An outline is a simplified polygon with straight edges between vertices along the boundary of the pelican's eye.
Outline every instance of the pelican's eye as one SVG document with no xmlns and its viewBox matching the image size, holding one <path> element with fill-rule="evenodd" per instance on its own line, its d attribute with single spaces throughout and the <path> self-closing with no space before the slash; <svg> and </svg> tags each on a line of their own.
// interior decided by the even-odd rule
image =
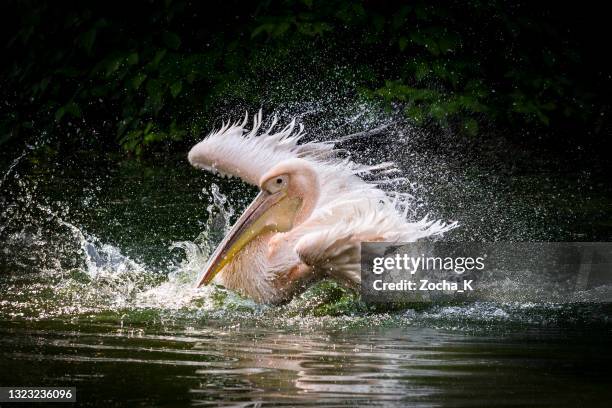
<svg viewBox="0 0 612 408">
<path fill-rule="evenodd" d="M 272 194 L 277 192 L 286 188 L 288 184 L 288 175 L 280 175 L 271 178 L 266 181 L 263 185 L 263 189 Z"/>
</svg>

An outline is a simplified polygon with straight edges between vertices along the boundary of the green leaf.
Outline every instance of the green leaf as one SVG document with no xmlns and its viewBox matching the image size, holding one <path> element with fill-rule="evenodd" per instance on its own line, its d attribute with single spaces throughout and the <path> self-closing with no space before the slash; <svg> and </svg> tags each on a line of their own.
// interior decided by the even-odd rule
<svg viewBox="0 0 612 408">
<path fill-rule="evenodd" d="M 430 68 L 429 67 L 426 63 L 422 62 L 417 64 L 415 72 L 415 78 L 419 81 L 420 81 L 427 77 L 427 76 L 430 72 Z"/>
<path fill-rule="evenodd" d="M 130 152 L 136 152 L 138 155 L 140 151 L 140 146 L 142 139 L 143 134 L 142 130 L 133 130 L 124 135 L 119 141 L 121 146 L 125 151 Z"/>
<path fill-rule="evenodd" d="M 56 112 L 55 115 L 55 119 L 57 122 L 61 121 L 61 120 L 66 112 L 64 107 L 60 107 Z"/>
<path fill-rule="evenodd" d="M 268 33 L 268 35 L 271 31 L 270 26 L 272 25 L 270 24 L 262 24 L 257 27 L 252 31 L 251 36 L 252 39 L 258 36 L 263 33 Z"/>
<path fill-rule="evenodd" d="M 76 118 L 81 118 L 82 114 L 80 107 L 74 102 L 72 101 L 65 105 L 66 114 L 67 113 Z"/>
<path fill-rule="evenodd" d="M 279 24 L 277 24 L 273 32 L 272 31 L 273 36 L 278 37 L 280 37 L 284 35 L 290 28 L 290 22 L 286 21 L 284 21 Z"/>
<path fill-rule="evenodd" d="M 131 83 L 132 87 L 136 90 L 140 88 L 141 85 L 147 77 L 146 73 L 139 72 L 132 78 Z"/>
<path fill-rule="evenodd" d="M 81 109 L 79 107 L 74 101 L 70 101 L 58 109 L 55 114 L 55 120 L 59 122 L 67 114 L 79 119 L 82 115 Z"/>
<path fill-rule="evenodd" d="M 148 64 L 150 68 L 155 69 L 159 64 L 164 57 L 166 55 L 167 51 L 166 49 L 161 49 L 156 52 L 154 57 L 152 61 Z"/>
<path fill-rule="evenodd" d="M 423 111 L 420 107 L 415 105 L 412 105 L 407 108 L 406 109 L 406 115 L 411 119 L 417 124 L 421 124 L 424 120 L 425 115 L 424 115 Z"/>
<path fill-rule="evenodd" d="M 182 89 L 182 81 L 179 80 L 171 85 L 170 88 L 171 95 L 175 98 L 179 95 Z"/>
<path fill-rule="evenodd" d="M 108 60 L 106 64 L 106 71 L 105 73 L 107 77 L 112 75 L 112 74 L 118 70 L 121 64 L 121 59 L 117 58 L 113 58 L 113 59 Z"/>
<path fill-rule="evenodd" d="M 475 119 L 469 118 L 470 119 L 466 119 L 463 123 L 463 128 L 466 133 L 471 136 L 475 136 L 477 135 L 479 131 L 479 127 L 477 122 Z"/>
<path fill-rule="evenodd" d="M 126 58 L 126 61 L 128 65 L 134 65 L 138 63 L 139 61 L 139 56 L 137 52 L 132 52 L 134 53 L 130 53 Z"/>
<path fill-rule="evenodd" d="M 149 133 L 152 129 L 153 128 L 153 124 L 152 122 L 148 122 L 143 131 L 143 132 L 145 135 Z"/>
<path fill-rule="evenodd" d="M 149 79 L 146 84 L 146 91 L 148 96 L 145 101 L 144 112 L 156 114 L 160 111 L 163 106 L 163 91 L 162 86 L 160 81 L 155 79 Z"/>
<path fill-rule="evenodd" d="M 95 28 L 93 28 L 82 34 L 79 39 L 79 43 L 84 50 L 89 54 L 91 54 L 92 48 L 94 44 L 96 39 L 97 31 Z"/>
<path fill-rule="evenodd" d="M 157 97 L 161 96 L 162 90 L 161 83 L 159 80 L 155 79 L 149 79 L 147 82 L 146 87 L 146 91 L 149 97 Z"/>
</svg>

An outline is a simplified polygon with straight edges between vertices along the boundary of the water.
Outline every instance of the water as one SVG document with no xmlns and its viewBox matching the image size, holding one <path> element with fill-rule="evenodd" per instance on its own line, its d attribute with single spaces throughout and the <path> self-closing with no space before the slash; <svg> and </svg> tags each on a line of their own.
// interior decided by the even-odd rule
<svg viewBox="0 0 612 408">
<path fill-rule="evenodd" d="M 275 307 L 260 305 L 221 288 L 193 289 L 193 283 L 212 248 L 254 195 L 256 190 L 191 169 L 183 156 L 160 155 L 145 161 L 125 160 L 102 153 L 42 151 L 38 148 L 28 148 L 3 157 L 0 190 L 0 385 L 33 386 L 76 386 L 80 406 L 258 406 L 262 405 L 391 406 L 604 406 L 610 401 L 612 325 L 609 305 L 581 305 L 527 304 L 517 301 L 419 305 L 398 309 L 372 309 L 333 283 L 319 284 L 288 304 Z M 473 168 L 458 169 L 422 150 L 403 163 L 406 175 L 419 183 L 406 185 L 404 190 L 414 196 L 413 217 L 425 213 L 462 222 L 454 238 L 610 240 L 610 192 L 597 178 L 581 173 L 544 177 L 540 174 L 505 175 L 500 172 L 488 175 Z M 367 146 L 362 149 L 364 157 L 371 157 Z"/>
<path fill-rule="evenodd" d="M 288 405 L 462 406 L 520 405 L 531 406 L 576 406 L 603 405 L 611 396 L 609 364 L 598 352 L 610 346 L 605 337 L 589 339 L 571 330 L 537 330 L 533 332 L 474 334 L 415 326 L 402 327 L 391 322 L 381 327 L 342 327 L 298 330 L 235 324 L 228 326 L 191 321 L 190 325 L 152 323 L 121 327 L 113 319 L 97 322 L 5 322 L 0 326 L 3 364 L 2 384 L 72 385 L 77 387 L 79 402 L 102 405 L 111 400 L 117 405 L 172 406 L 201 405 L 255 406 L 259 404 Z"/>
</svg>

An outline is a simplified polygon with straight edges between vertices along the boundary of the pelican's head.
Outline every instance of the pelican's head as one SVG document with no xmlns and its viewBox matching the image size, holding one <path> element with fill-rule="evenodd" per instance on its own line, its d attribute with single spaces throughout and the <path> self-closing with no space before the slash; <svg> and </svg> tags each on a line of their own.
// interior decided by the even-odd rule
<svg viewBox="0 0 612 408">
<path fill-rule="evenodd" d="M 226 265 L 230 263 L 247 244 L 265 232 L 286 232 L 306 220 L 313 210 L 319 197 L 319 182 L 317 174 L 310 162 L 302 159 L 289 159 L 279 163 L 266 172 L 259 180 L 260 193 L 241 216 L 211 256 L 205 269 L 197 282 L 197 287 L 210 282 Z"/>
</svg>

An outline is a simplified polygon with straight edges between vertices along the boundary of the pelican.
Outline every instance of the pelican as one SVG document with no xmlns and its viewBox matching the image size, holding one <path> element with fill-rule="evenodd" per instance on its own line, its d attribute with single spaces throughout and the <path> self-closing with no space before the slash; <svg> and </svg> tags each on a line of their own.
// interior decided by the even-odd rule
<svg viewBox="0 0 612 408">
<path fill-rule="evenodd" d="M 277 121 L 275 117 L 267 130 L 262 129 L 262 113 L 254 115 L 252 126 L 247 130 L 247 117 L 240 123 L 227 123 L 190 149 L 188 160 L 195 167 L 224 176 L 237 177 L 249 184 L 259 187 L 260 192 L 236 222 L 211 256 L 196 283 L 197 287 L 214 282 L 262 303 L 282 303 L 301 291 L 312 281 L 328 277 L 356 289 L 360 284 L 360 242 L 372 241 L 411 242 L 421 238 L 441 234 L 453 228 L 456 224 L 424 219 L 417 222 L 408 222 L 398 203 L 398 199 L 387 194 L 376 179 L 376 175 L 396 170 L 392 162 L 371 166 L 358 164 L 340 154 L 340 150 L 335 147 L 338 141 L 300 143 L 305 131 L 302 125 L 296 127 L 295 119 L 280 131 L 275 131 Z M 376 180 L 367 182 L 364 175 Z"/>
</svg>

